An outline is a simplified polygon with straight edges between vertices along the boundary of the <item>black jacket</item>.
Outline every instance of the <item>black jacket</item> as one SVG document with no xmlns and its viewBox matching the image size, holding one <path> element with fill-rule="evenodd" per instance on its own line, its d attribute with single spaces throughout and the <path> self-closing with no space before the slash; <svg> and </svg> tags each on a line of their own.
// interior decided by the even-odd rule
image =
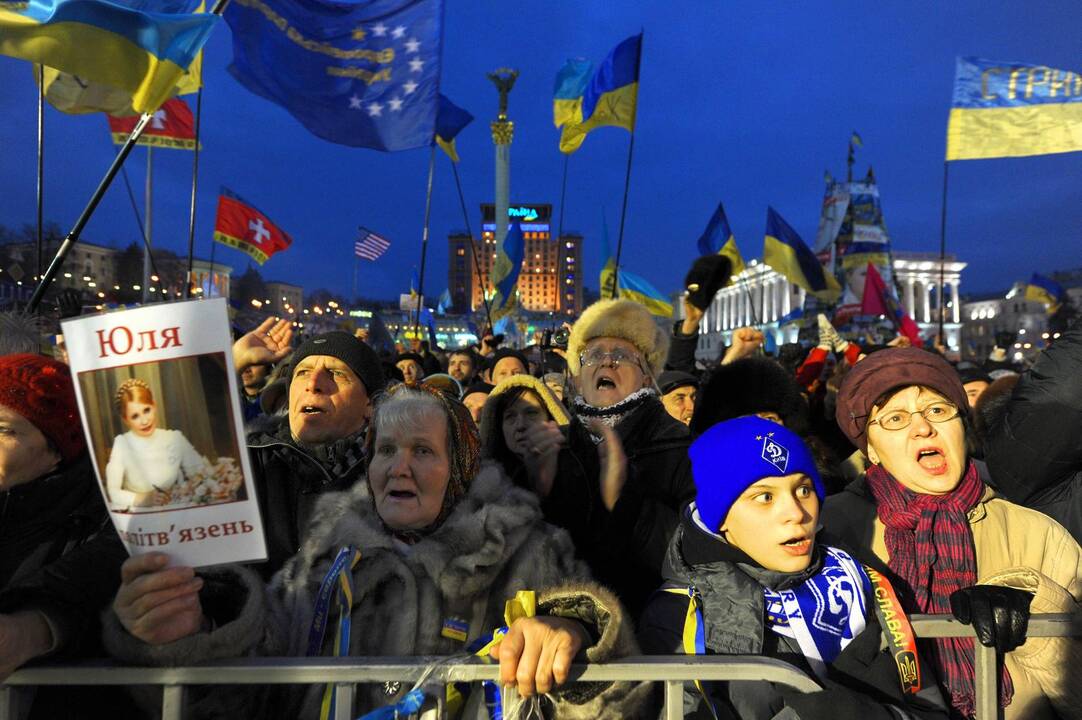
<svg viewBox="0 0 1082 720">
<path fill-rule="evenodd" d="M 1014 389 L 1002 420 L 989 429 L 984 451 L 993 486 L 1008 500 L 1045 513 L 1065 527 L 1082 544 L 1082 321 L 1077 323 L 1040 355 L 1032 368 L 1023 374 Z"/>
<path fill-rule="evenodd" d="M 88 458 L 84 456 L 68 467 L 0 494 L 0 612 L 7 613 L 30 609 L 40 610 L 46 615 L 59 643 L 55 655 L 66 657 L 98 654 L 99 643 L 98 614 L 112 599 L 120 582 L 120 566 L 128 556 L 110 520 Z"/>
<path fill-rule="evenodd" d="M 54 634 L 55 650 L 40 660 L 62 662 L 103 656 L 99 616 L 112 600 L 120 582 L 120 566 L 128 555 L 110 520 L 88 458 L 84 455 L 69 466 L 0 494 L 0 614 L 31 610 L 43 612 Z M 27 719 L 95 720 L 99 718 L 137 717 L 125 694 L 114 686 L 50 688 L 37 693 Z"/>
<path fill-rule="evenodd" d="M 251 432 L 247 439 L 260 512 L 267 543 L 268 561 L 254 567 L 266 581 L 300 548 L 303 533 L 309 524 L 316 500 L 325 492 L 346 490 L 364 475 L 363 439 L 359 434 L 324 447 L 303 447 L 291 440 L 287 416 L 269 416 L 262 428 Z"/>
<path fill-rule="evenodd" d="M 621 495 L 611 513 L 605 508 L 600 496 L 598 451 L 587 430 L 576 417 L 568 428 L 570 448 L 583 475 L 577 475 L 573 468 L 557 477 L 552 496 L 543 506 L 547 520 L 568 529 L 579 551 L 598 581 L 614 590 L 635 618 L 661 581 L 661 569 L 669 541 L 678 524 L 682 508 L 694 498 L 695 492 L 687 450 L 690 443 L 687 427 L 670 416 L 658 399 L 652 397 L 617 423 L 616 430 L 627 458 L 627 478 Z"/>
<path fill-rule="evenodd" d="M 766 630 L 762 582 L 780 590 L 801 582 L 819 568 L 819 554 L 805 573 L 788 575 L 766 571 L 742 552 L 704 533 L 685 515 L 674 537 L 665 564 L 666 581 L 678 587 L 693 585 L 701 592 L 707 654 L 757 654 L 781 660 L 815 677 L 795 642 Z M 948 718 L 941 696 L 932 678 L 926 677 L 921 695 L 911 701 L 903 698 L 896 665 L 888 650 L 881 649 L 882 631 L 872 602 L 868 597 L 865 629 L 831 662 L 829 679 L 835 695 L 816 693 L 820 698 L 804 698 L 831 707 L 830 717 L 837 719 L 851 717 L 850 709 L 859 708 L 861 720 L 895 720 L 899 715 L 883 706 L 903 707 L 910 716 L 927 720 Z M 705 689 L 722 718 L 749 720 L 772 717 L 789 703 L 780 688 L 764 680 L 704 684 Z M 640 621 L 639 640 L 645 654 L 683 654 L 682 636 L 689 599 L 660 591 L 655 594 Z M 684 692 L 687 717 L 710 717 L 699 694 L 689 688 Z M 809 719 L 829 716 L 817 712 L 799 717 Z M 839 545 L 820 533 L 816 541 Z M 930 666 L 923 662 L 922 671 L 927 675 Z"/>
</svg>

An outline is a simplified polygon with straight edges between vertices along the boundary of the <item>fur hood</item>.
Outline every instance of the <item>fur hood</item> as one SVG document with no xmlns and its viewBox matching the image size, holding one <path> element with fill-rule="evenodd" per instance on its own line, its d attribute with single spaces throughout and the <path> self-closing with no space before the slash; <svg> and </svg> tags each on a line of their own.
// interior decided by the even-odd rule
<svg viewBox="0 0 1082 720">
<path fill-rule="evenodd" d="M 492 458 L 496 449 L 503 446 L 501 435 L 502 431 L 502 418 L 497 417 L 498 396 L 519 388 L 523 388 L 533 391 L 540 399 L 555 422 L 562 428 L 569 424 L 570 417 L 565 407 L 556 398 L 542 380 L 526 374 L 519 374 L 507 378 L 500 382 L 490 393 L 483 408 L 480 428 L 483 456 Z"/>
<path fill-rule="evenodd" d="M 579 358 L 585 346 L 590 340 L 601 337 L 619 338 L 631 343 L 643 354 L 649 373 L 655 378 L 661 373 L 667 355 L 669 343 L 668 333 L 655 322 L 654 317 L 643 305 L 627 299 L 600 300 L 586 308 L 575 323 L 570 334 L 566 356 L 568 367 L 572 376 L 578 376 L 581 368 Z"/>
</svg>

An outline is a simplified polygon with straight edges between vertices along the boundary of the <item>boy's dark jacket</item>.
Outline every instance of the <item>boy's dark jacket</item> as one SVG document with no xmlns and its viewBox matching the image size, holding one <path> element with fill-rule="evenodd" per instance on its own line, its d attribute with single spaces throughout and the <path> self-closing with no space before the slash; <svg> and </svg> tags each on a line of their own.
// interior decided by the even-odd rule
<svg viewBox="0 0 1082 720">
<path fill-rule="evenodd" d="M 920 662 L 924 690 L 913 700 L 903 698 L 896 666 L 883 637 L 873 602 L 867 602 L 866 627 L 830 665 L 831 675 L 827 691 L 803 696 L 763 680 L 704 684 L 721 718 L 740 719 L 829 717 L 833 720 L 895 720 L 902 715 L 923 720 L 945 720 L 948 716 L 927 662 Z M 817 536 L 815 556 L 807 571 L 793 575 L 764 570 L 741 551 L 704 532 L 685 514 L 671 542 L 664 569 L 667 583 L 680 587 L 694 585 L 702 595 L 707 654 L 765 655 L 791 664 L 816 678 L 795 643 L 766 629 L 762 584 L 780 590 L 800 583 L 820 568 L 822 544 L 840 547 L 821 532 Z M 688 604 L 687 597 L 658 591 L 641 617 L 639 641 L 646 654 L 683 654 L 682 635 Z M 685 713 L 688 718 L 711 717 L 697 691 L 689 684 L 685 692 Z M 874 559 L 866 564 L 874 568 L 880 564 Z M 846 550 L 860 562 L 865 558 Z"/>
</svg>

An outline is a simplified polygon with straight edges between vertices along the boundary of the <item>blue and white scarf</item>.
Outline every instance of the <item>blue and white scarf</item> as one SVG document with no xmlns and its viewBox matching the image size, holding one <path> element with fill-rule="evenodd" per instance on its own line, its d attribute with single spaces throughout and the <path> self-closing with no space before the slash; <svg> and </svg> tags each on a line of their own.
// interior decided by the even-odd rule
<svg viewBox="0 0 1082 720">
<path fill-rule="evenodd" d="M 827 667 L 865 627 L 866 600 L 871 594 L 870 582 L 862 567 L 848 554 L 840 549 L 823 546 L 823 563 L 820 571 L 797 586 L 786 590 L 776 591 L 764 587 L 767 626 L 778 635 L 794 638 L 816 675 L 823 679 L 827 677 Z"/>
</svg>

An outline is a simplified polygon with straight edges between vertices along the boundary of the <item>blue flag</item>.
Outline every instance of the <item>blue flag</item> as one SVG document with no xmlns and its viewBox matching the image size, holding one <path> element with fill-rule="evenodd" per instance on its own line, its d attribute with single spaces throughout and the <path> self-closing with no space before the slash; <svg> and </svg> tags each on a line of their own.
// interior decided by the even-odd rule
<svg viewBox="0 0 1082 720">
<path fill-rule="evenodd" d="M 233 32 L 234 58 L 229 71 L 249 90 L 285 108 L 312 133 L 331 142 L 386 151 L 395 151 L 431 145 L 435 134 L 440 63 L 442 0 L 373 0 L 362 3 L 343 3 L 324 0 L 233 0 L 224 15 Z"/>
<path fill-rule="evenodd" d="M 469 112 L 451 102 L 446 96 L 440 94 L 437 115 L 435 141 L 454 163 L 459 161 L 455 138 L 474 118 Z"/>
</svg>

